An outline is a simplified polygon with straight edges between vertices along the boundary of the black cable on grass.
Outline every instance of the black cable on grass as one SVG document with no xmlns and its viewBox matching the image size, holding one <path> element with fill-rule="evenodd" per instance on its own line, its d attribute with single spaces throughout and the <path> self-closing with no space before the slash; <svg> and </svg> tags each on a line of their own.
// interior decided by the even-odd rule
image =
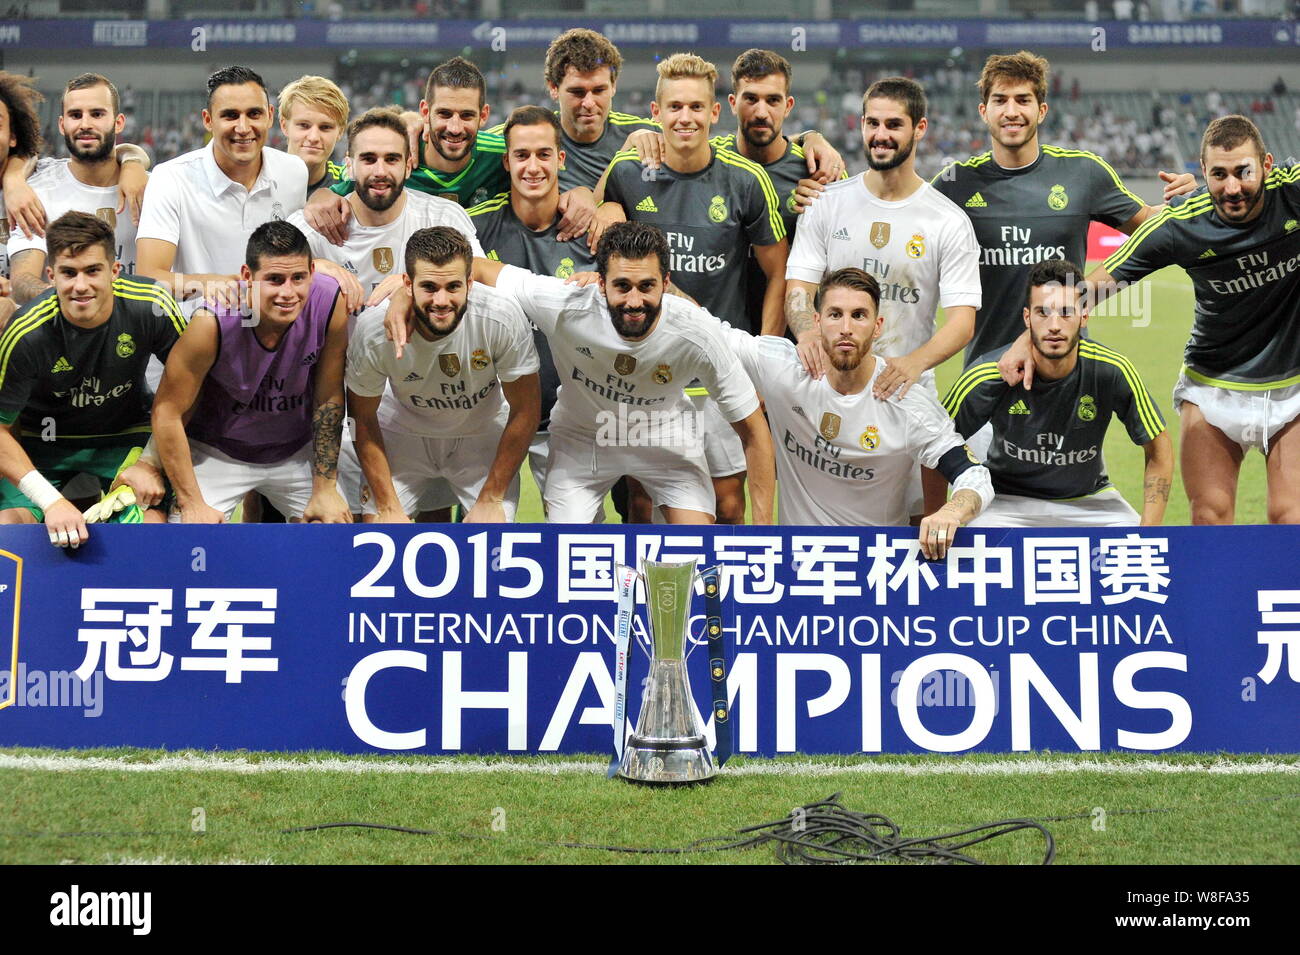
<svg viewBox="0 0 1300 955">
<path fill-rule="evenodd" d="M 952 864 L 984 864 L 965 850 L 998 837 L 1025 830 L 1034 830 L 1042 834 L 1046 845 L 1041 865 L 1053 864 L 1056 845 L 1050 832 L 1035 820 L 1021 819 L 1000 821 L 940 835 L 904 839 L 898 826 L 884 815 L 852 811 L 841 804 L 839 792 L 826 799 L 797 808 L 785 817 L 736 830 L 735 836 L 709 837 L 681 847 L 655 848 L 579 843 L 553 843 L 528 840 L 531 844 L 636 854 L 687 854 L 751 849 L 770 844 L 778 860 L 784 864 L 843 864 L 879 862 Z M 331 823 L 314 826 L 295 827 L 282 832 L 299 832 L 354 826 L 428 835 L 441 834 L 433 831 L 369 823 Z"/>
</svg>

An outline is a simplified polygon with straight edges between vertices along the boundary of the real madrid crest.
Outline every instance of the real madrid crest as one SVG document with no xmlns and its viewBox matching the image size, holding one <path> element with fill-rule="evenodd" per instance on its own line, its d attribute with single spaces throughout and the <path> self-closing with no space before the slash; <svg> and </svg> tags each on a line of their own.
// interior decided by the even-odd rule
<svg viewBox="0 0 1300 955">
<path fill-rule="evenodd" d="M 825 412 L 822 417 L 819 428 L 819 432 L 822 437 L 828 441 L 834 440 L 838 435 L 840 430 L 841 420 L 840 416 L 830 412 Z"/>
<path fill-rule="evenodd" d="M 387 247 L 379 247 L 372 250 L 372 262 L 376 270 L 382 273 L 387 274 L 393 268 L 394 260 L 392 249 Z"/>
<path fill-rule="evenodd" d="M 112 229 L 116 229 L 116 212 L 114 208 L 108 207 L 96 209 L 94 214 L 96 218 L 107 224 Z"/>
<path fill-rule="evenodd" d="M 1082 395 L 1079 400 L 1077 411 L 1078 418 L 1085 422 L 1091 422 L 1096 418 L 1097 412 L 1095 402 L 1092 396 L 1086 395 Z"/>
<path fill-rule="evenodd" d="M 924 236 L 920 233 L 915 233 L 907 243 L 905 248 L 908 256 L 914 258 L 922 258 L 925 252 L 925 241 Z"/>
<path fill-rule="evenodd" d="M 472 352 L 470 360 L 472 369 L 480 371 L 486 369 L 490 363 L 490 358 L 484 349 L 476 349 Z"/>
<path fill-rule="evenodd" d="M 135 353 L 136 347 L 131 335 L 127 333 L 123 333 L 118 336 L 115 348 L 116 354 L 122 358 L 128 358 Z"/>
<path fill-rule="evenodd" d="M 1051 187 L 1047 201 L 1050 208 L 1056 211 L 1060 211 L 1066 208 L 1069 200 L 1064 187 L 1060 184 L 1056 184 Z"/>
<path fill-rule="evenodd" d="M 575 271 L 575 265 L 573 259 L 565 256 L 561 260 L 555 272 L 555 276 L 559 278 L 568 278 L 572 277 Z"/>
<path fill-rule="evenodd" d="M 629 375 L 635 370 L 636 364 L 636 360 L 633 356 L 625 354 L 620 354 L 615 357 L 614 364 L 614 370 L 620 375 L 624 376 Z"/>
<path fill-rule="evenodd" d="M 654 372 L 652 376 L 654 381 L 661 385 L 668 385 L 672 380 L 672 375 L 670 367 L 666 364 L 659 364 Z"/>
<path fill-rule="evenodd" d="M 859 444 L 862 449 L 868 451 L 873 451 L 879 446 L 880 440 L 879 429 L 875 426 L 870 426 L 859 436 Z"/>
<path fill-rule="evenodd" d="M 454 353 L 444 353 L 439 356 L 438 362 L 440 368 L 447 377 L 456 377 L 461 372 L 461 364 L 458 354 Z"/>
<path fill-rule="evenodd" d="M 888 244 L 890 236 L 890 224 L 887 222 L 873 222 L 870 227 L 869 238 L 873 246 L 878 249 L 884 248 Z"/>
<path fill-rule="evenodd" d="M 727 209 L 724 198 L 720 195 L 715 195 L 711 201 L 708 210 L 708 216 L 711 221 L 715 223 L 721 223 L 725 221 L 727 217 Z"/>
</svg>

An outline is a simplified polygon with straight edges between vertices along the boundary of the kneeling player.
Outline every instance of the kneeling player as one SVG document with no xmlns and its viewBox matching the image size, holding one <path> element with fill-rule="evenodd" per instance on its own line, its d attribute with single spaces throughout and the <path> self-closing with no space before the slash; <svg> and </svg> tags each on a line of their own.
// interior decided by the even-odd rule
<svg viewBox="0 0 1300 955">
<path fill-rule="evenodd" d="M 403 522 L 415 511 L 422 491 L 440 477 L 448 481 L 466 512 L 465 522 L 505 522 L 514 520 L 519 490 L 518 471 L 538 425 L 540 410 L 539 364 L 530 324 L 513 299 L 470 278 L 474 251 L 464 235 L 453 227 L 439 226 L 415 231 L 405 247 L 405 285 L 412 298 L 410 318 L 416 332 L 398 358 L 384 331 L 385 305 L 362 314 L 352 337 L 347 375 L 349 409 L 356 423 L 356 453 L 371 496 L 362 491 L 363 507 L 380 522 Z"/>
<path fill-rule="evenodd" d="M 47 276 L 54 287 L 27 305 L 0 335 L 0 458 L 0 523 L 46 523 L 53 545 L 76 547 L 88 538 L 84 516 L 57 489 L 79 473 L 91 474 L 107 490 L 114 481 L 130 486 L 139 505 L 159 504 L 164 492 L 161 473 L 143 462 L 121 469 L 132 449 L 146 442 L 149 431 L 149 393 L 144 374 L 151 355 L 165 361 L 186 324 L 167 289 L 148 279 L 122 275 L 115 259 L 116 240 L 111 228 L 93 216 L 71 211 L 50 224 L 46 234 Z"/>
<path fill-rule="evenodd" d="M 1101 450 L 1112 413 L 1123 421 L 1134 443 L 1142 446 L 1146 457 L 1142 525 L 1160 525 L 1167 505 L 1173 468 L 1172 445 L 1159 411 L 1130 361 L 1094 340 L 1080 340 L 1089 316 L 1076 283 L 1081 270 L 1070 262 L 1057 259 L 1036 264 L 1030 272 L 1023 320 L 1029 331 L 1033 378 L 1030 390 L 1004 384 L 996 364 L 1009 345 L 988 353 L 966 370 L 944 401 L 960 433 L 969 437 L 989 422 L 994 433 L 987 458 L 997 496 L 975 523 L 984 526 L 1129 526 L 1139 524 L 1139 516 L 1108 479 Z"/>
<path fill-rule="evenodd" d="M 934 560 L 945 556 L 956 529 L 970 521 L 994 496 L 987 470 L 972 457 L 936 399 L 927 389 L 911 388 L 901 397 L 875 398 L 872 387 L 887 365 L 871 353 L 884 321 L 879 313 L 880 287 L 875 278 L 859 268 L 843 268 L 826 275 L 817 289 L 812 326 L 829 367 L 823 380 L 809 377 L 792 342 L 775 336 L 754 337 L 739 329 L 727 329 L 727 340 L 762 396 L 776 438 L 782 524 L 904 526 L 909 523 L 911 477 L 917 462 L 942 474 L 953 487 L 952 499 L 921 520 L 920 537 L 923 553 Z"/>
<path fill-rule="evenodd" d="M 260 491 L 284 515 L 310 522 L 349 522 L 352 514 L 335 486 L 343 420 L 343 377 L 348 315 L 336 280 L 314 271 L 307 239 L 288 222 L 271 221 L 257 228 L 249 239 L 241 277 L 252 293 L 252 318 L 225 307 L 200 308 L 169 358 L 152 413 L 158 448 L 177 500 L 170 520 L 188 523 L 215 523 L 227 520 L 248 491 Z"/>
</svg>

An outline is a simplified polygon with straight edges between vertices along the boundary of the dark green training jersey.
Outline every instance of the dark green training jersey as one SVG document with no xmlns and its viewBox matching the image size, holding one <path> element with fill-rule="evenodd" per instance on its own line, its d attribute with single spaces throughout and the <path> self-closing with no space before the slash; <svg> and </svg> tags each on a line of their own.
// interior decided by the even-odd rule
<svg viewBox="0 0 1300 955">
<path fill-rule="evenodd" d="M 416 191 L 452 200 L 467 208 L 482 202 L 509 188 L 509 175 L 502 162 L 505 151 L 504 140 L 498 135 L 481 131 L 477 135 L 470 162 L 456 174 L 443 173 L 421 163 L 407 180 L 406 186 Z M 348 178 L 330 188 L 338 195 L 346 196 L 354 190 L 354 182 Z"/>
<path fill-rule="evenodd" d="M 763 167 L 730 151 L 711 148 L 711 163 L 696 173 L 681 174 L 664 165 L 646 176 L 635 150 L 620 151 L 610 164 L 605 199 L 620 203 L 629 219 L 654 224 L 666 233 L 670 251 L 670 273 L 672 282 L 715 316 L 737 327 L 758 331 L 762 315 L 746 315 L 746 260 L 751 245 L 763 246 L 778 243 L 786 236 L 775 188 Z"/>
<path fill-rule="evenodd" d="M 1246 226 L 1229 224 L 1219 217 L 1207 192 L 1198 192 L 1176 207 L 1166 208 L 1139 227 L 1128 241 L 1107 260 L 1104 267 L 1116 280 L 1135 281 L 1171 263 L 1182 267 L 1194 283 L 1195 315 L 1190 340 L 1183 354 L 1188 376 L 1198 381 L 1234 390 L 1266 390 L 1300 383 L 1300 164 L 1274 169 L 1266 179 L 1262 213 Z"/>
<path fill-rule="evenodd" d="M 1165 430 L 1163 418 L 1133 365 L 1125 357 L 1094 341 L 1082 340 L 1075 368 L 1065 377 L 1052 382 L 1036 376 L 1031 392 L 1002 382 L 996 363 L 1009 344 L 983 356 L 964 371 L 943 402 L 959 433 L 968 438 L 989 422 L 994 433 L 986 461 L 996 493 L 1062 501 L 1091 495 L 1110 486 L 1101 451 L 1112 414 L 1122 420 L 1134 444 L 1146 445 Z"/>
<path fill-rule="evenodd" d="M 565 154 L 565 163 L 560 167 L 559 180 L 561 191 L 567 191 L 579 187 L 594 189 L 615 155 L 622 149 L 628 135 L 644 128 L 661 134 L 662 126 L 654 120 L 614 111 L 608 114 L 604 131 L 598 140 L 588 143 L 581 143 L 571 139 L 561 126 L 560 145 Z M 504 137 L 505 124 L 501 123 L 489 131 Z M 554 110 L 558 118 L 560 111 Z"/>
<path fill-rule="evenodd" d="M 524 225 L 514 213 L 508 192 L 467 210 L 487 258 L 527 269 L 537 274 L 568 278 L 576 272 L 595 270 L 594 255 L 588 247 L 585 235 L 562 243 L 556 241 L 560 214 L 545 231 L 536 232 Z M 538 430 L 545 431 L 549 429 L 549 416 L 556 399 L 559 381 L 546 336 L 534 327 L 534 343 L 539 355 L 542 400 L 541 419 Z"/>
<path fill-rule="evenodd" d="M 0 422 L 9 425 L 17 421 L 24 435 L 40 437 L 52 418 L 54 440 L 82 446 L 122 443 L 127 434 L 149 435 L 152 398 L 144 377 L 150 354 L 164 361 L 187 324 L 169 291 L 149 278 L 122 275 L 113 282 L 114 308 L 107 322 L 90 330 L 73 325 L 62 316 L 55 290 L 51 288 L 15 315 L 0 337 Z"/>
<path fill-rule="evenodd" d="M 1089 223 L 1095 220 L 1116 228 L 1133 218 L 1145 203 L 1127 189 L 1113 169 L 1096 154 L 1043 144 L 1038 160 L 1028 166 L 1010 170 L 1000 167 L 989 152 L 948 166 L 932 180 L 932 185 L 969 214 L 981 252 L 980 271 L 983 304 L 977 313 L 975 333 L 965 352 L 968 365 L 973 358 L 1012 342 L 1024 331 L 1023 316 L 1028 275 L 1032 265 L 1048 259 L 1067 259 L 1085 269 Z"/>
<path fill-rule="evenodd" d="M 310 183 L 307 188 L 308 198 L 320 188 L 330 188 L 346 179 L 346 166 L 332 161 L 327 161 L 326 171 L 324 175 L 314 183 Z"/>
</svg>

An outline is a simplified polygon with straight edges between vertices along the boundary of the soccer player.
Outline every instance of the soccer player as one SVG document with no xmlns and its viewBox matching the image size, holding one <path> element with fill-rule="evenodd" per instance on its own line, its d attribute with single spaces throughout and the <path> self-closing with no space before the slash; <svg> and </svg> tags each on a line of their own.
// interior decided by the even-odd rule
<svg viewBox="0 0 1300 955">
<path fill-rule="evenodd" d="M 423 154 L 408 183 L 411 189 L 459 202 L 464 207 L 475 205 L 509 189 L 509 179 L 501 161 L 505 146 L 500 137 L 480 130 L 490 114 L 484 77 L 474 64 L 458 56 L 434 68 L 428 78 L 419 110 L 425 121 Z M 337 245 L 345 241 L 352 209 L 340 199 L 353 189 L 353 182 L 345 181 L 314 196 L 305 209 L 307 222 Z M 562 195 L 561 207 L 566 216 L 562 235 L 567 238 L 587 232 L 596 211 L 590 188 L 574 189 Z"/>
<path fill-rule="evenodd" d="M 808 376 L 794 345 L 785 337 L 752 336 L 739 329 L 728 329 L 726 341 L 758 388 L 777 440 L 781 522 L 791 524 L 899 526 L 909 523 L 911 475 L 918 462 L 939 471 L 953 486 L 952 498 L 922 520 L 920 534 L 925 557 L 943 558 L 957 528 L 969 522 L 994 496 L 988 473 L 969 453 L 936 399 L 923 387 L 879 399 L 870 387 L 885 365 L 871 352 L 884 323 L 879 311 L 880 285 L 873 276 L 857 268 L 842 268 L 821 279 L 816 295 L 813 328 L 828 365 L 824 381 Z"/>
<path fill-rule="evenodd" d="M 348 102 L 339 89 L 331 80 L 316 75 L 305 75 L 285 86 L 279 95 L 278 102 L 280 128 L 287 141 L 287 152 L 302 159 L 308 170 L 308 197 L 320 189 L 331 187 L 345 178 L 345 166 L 332 162 L 332 157 L 339 139 L 347 126 L 350 110 Z"/>
<path fill-rule="evenodd" d="M 409 143 L 404 125 L 395 109 L 375 108 L 356 118 L 348 129 L 348 153 L 356 179 L 355 188 L 345 199 L 352 211 L 352 223 L 346 242 L 339 247 L 308 225 L 301 210 L 288 219 L 306 234 L 316 262 L 327 259 L 358 278 L 370 306 L 382 301 L 404 283 L 398 266 L 409 237 L 420 229 L 449 224 L 467 236 L 477 257 L 483 256 L 467 213 L 455 202 L 407 189 L 409 170 Z"/>
<path fill-rule="evenodd" d="M 533 346 L 531 326 L 511 297 L 471 279 L 474 252 L 462 233 L 453 227 L 441 226 L 416 231 L 405 246 L 405 283 L 413 299 L 411 314 L 416 332 L 398 358 L 384 331 L 384 309 L 372 308 L 360 318 L 350 344 L 347 373 L 348 405 L 357 427 L 355 450 L 370 493 L 361 492 L 367 513 L 376 514 L 379 522 L 403 522 L 416 511 L 420 496 L 437 477 L 448 480 L 465 512 L 465 522 L 508 522 L 514 519 L 519 489 L 518 470 L 538 426 L 540 403 L 537 356 Z"/>
<path fill-rule="evenodd" d="M 752 320 L 745 312 L 746 259 L 751 249 L 767 280 L 761 320 L 761 330 L 777 335 L 783 330 L 782 305 L 787 248 L 775 187 L 762 167 L 730 151 L 711 146 L 708 135 L 722 108 L 715 98 L 716 67 L 694 54 L 675 54 L 657 64 L 658 80 L 652 113 L 665 124 L 664 164 L 651 176 L 644 176 L 637 152 L 626 149 L 615 156 L 605 178 L 603 198 L 620 204 L 630 220 L 655 225 L 666 232 L 670 250 L 673 284 L 715 316 L 737 327 L 751 328 Z M 699 409 L 717 501 L 718 523 L 744 523 L 745 454 L 716 408 L 702 395 Z"/>
<path fill-rule="evenodd" d="M 1173 466 L 1172 445 L 1159 411 L 1130 360 L 1094 341 L 1080 339 L 1089 317 L 1079 284 L 1080 266 L 1064 260 L 1052 259 L 1031 266 L 1022 321 L 1030 335 L 1033 384 L 1029 391 L 1003 383 L 996 362 L 1009 345 L 993 351 L 971 365 L 952 387 L 944 403 L 959 432 L 968 437 L 991 423 L 992 439 L 987 461 L 997 496 L 975 522 L 981 525 L 1011 527 L 1058 526 L 1126 526 L 1139 524 L 1139 516 L 1108 479 L 1101 451 L 1112 414 L 1123 421 L 1133 442 L 1141 446 L 1146 457 L 1141 525 L 1160 525 L 1167 505 Z"/>
<path fill-rule="evenodd" d="M 131 450 L 145 443 L 149 430 L 149 395 L 144 372 L 150 355 L 166 359 L 186 323 L 168 290 L 152 281 L 124 276 L 114 258 L 116 239 L 111 228 L 97 217 L 72 211 L 53 221 L 46 230 L 47 274 L 54 287 L 23 308 L 0 337 L 0 472 L 0 523 L 46 523 L 52 544 L 75 547 L 88 538 L 82 513 L 58 489 L 79 473 L 92 474 L 107 491 Z M 165 492 L 160 472 L 140 461 L 122 472 L 119 480 L 132 488 L 139 506 L 157 505 Z"/>
<path fill-rule="evenodd" d="M 595 268 L 595 259 L 583 236 L 557 242 L 561 218 L 559 210 L 561 172 L 567 161 L 560 119 L 552 112 L 537 106 L 525 106 L 514 110 L 504 128 L 506 147 L 505 163 L 511 178 L 510 192 L 471 208 L 469 214 L 488 258 L 544 275 L 564 278 Z M 538 353 L 541 390 L 541 410 L 539 426 L 528 452 L 530 470 L 539 489 L 544 493 L 549 447 L 549 418 L 560 382 L 545 334 L 534 328 L 534 345 Z"/>
<path fill-rule="evenodd" d="M 35 104 L 42 98 L 28 78 L 0 70 L 0 167 L 6 170 L 4 181 L 7 188 L 10 184 L 9 169 L 14 166 L 20 166 L 19 179 L 25 178 L 27 163 L 34 163 L 42 145 L 40 120 L 37 116 Z M 0 247 L 0 329 L 5 326 L 19 306 L 12 296 L 8 278 L 10 272 L 7 249 Z M 4 192 L 0 192 L 0 234 L 7 240 L 13 213 L 8 209 Z"/>
<path fill-rule="evenodd" d="M 1180 265 L 1192 280 L 1195 298 L 1194 323 L 1173 400 L 1181 419 L 1181 474 L 1190 501 L 1192 522 L 1198 524 L 1233 523 L 1238 473 L 1246 451 L 1255 446 L 1266 456 L 1269 522 L 1300 524 L 1300 430 L 1294 422 L 1300 412 L 1300 209 L 1300 164 L 1276 168 L 1254 123 L 1242 116 L 1225 116 L 1210 122 L 1203 137 L 1200 155 L 1206 190 L 1150 219 L 1088 279 L 1100 301 L 1120 283 L 1134 282 L 1170 264 Z M 1004 369 L 1017 362 L 1009 351 L 1001 363 Z"/>
<path fill-rule="evenodd" d="M 69 153 L 69 159 L 47 161 L 26 181 L 48 216 L 54 219 L 71 210 L 94 215 L 106 222 L 116 235 L 115 260 L 127 275 L 136 275 L 136 225 L 130 215 L 117 215 L 121 169 L 114 153 L 116 138 L 125 124 L 125 116 L 119 111 L 118 89 L 105 76 L 89 73 L 75 77 L 66 85 L 58 124 Z M 23 305 L 51 287 L 46 275 L 46 244 L 42 234 L 25 235 L 16 225 L 9 237 L 9 254 L 14 298 Z"/>
<path fill-rule="evenodd" d="M 1014 340 L 1023 333 L 1022 315 L 1024 290 L 1031 265 L 1051 258 L 1085 263 L 1089 222 L 1098 221 L 1130 234 L 1159 209 L 1148 205 L 1126 188 L 1115 171 L 1096 154 L 1039 143 L 1039 126 L 1047 114 L 1048 60 L 1025 51 L 1010 55 L 990 55 L 979 79 L 979 112 L 990 132 L 990 151 L 946 167 L 931 181 L 934 188 L 964 209 L 971 220 L 980 249 L 981 304 L 966 352 L 967 362 Z M 1194 176 L 1161 173 L 1167 198 L 1196 188 Z"/>
<path fill-rule="evenodd" d="M 283 515 L 309 522 L 349 522 L 352 514 L 335 486 L 344 414 L 343 377 L 348 315 L 336 280 L 315 270 L 306 236 L 288 222 L 272 221 L 259 226 L 249 238 L 240 277 L 251 289 L 256 321 L 250 323 L 240 306 L 198 309 L 169 359 L 152 413 L 157 447 L 177 501 L 169 519 L 187 523 L 219 523 L 227 519 L 248 491 L 260 491 Z"/>
<path fill-rule="evenodd" d="M 774 480 L 771 439 L 751 383 L 725 345 L 718 319 L 679 296 L 665 296 L 670 252 L 664 232 L 644 223 L 628 222 L 611 225 L 597 249 L 598 286 L 583 287 L 488 261 L 485 279 L 516 298 L 529 318 L 546 334 L 563 384 L 551 416 L 550 462 L 545 491 L 548 520 L 560 523 L 591 523 L 599 512 L 604 495 L 621 475 L 637 478 L 668 523 L 712 523 L 714 515 L 714 491 L 694 427 L 694 415 L 681 387 L 684 381 L 701 380 L 740 437 L 750 475 L 753 522 L 771 523 Z"/>
<path fill-rule="evenodd" d="M 177 290 L 177 298 L 208 296 L 224 306 L 239 304 L 240 254 L 255 229 L 266 221 L 284 219 L 302 207 L 306 195 L 307 169 L 301 159 L 265 146 L 274 111 L 261 76 L 246 67 L 234 66 L 215 71 L 207 80 L 208 100 L 201 118 L 212 138 L 207 146 L 158 165 L 150 179 L 136 240 L 139 272 Z"/>
</svg>

